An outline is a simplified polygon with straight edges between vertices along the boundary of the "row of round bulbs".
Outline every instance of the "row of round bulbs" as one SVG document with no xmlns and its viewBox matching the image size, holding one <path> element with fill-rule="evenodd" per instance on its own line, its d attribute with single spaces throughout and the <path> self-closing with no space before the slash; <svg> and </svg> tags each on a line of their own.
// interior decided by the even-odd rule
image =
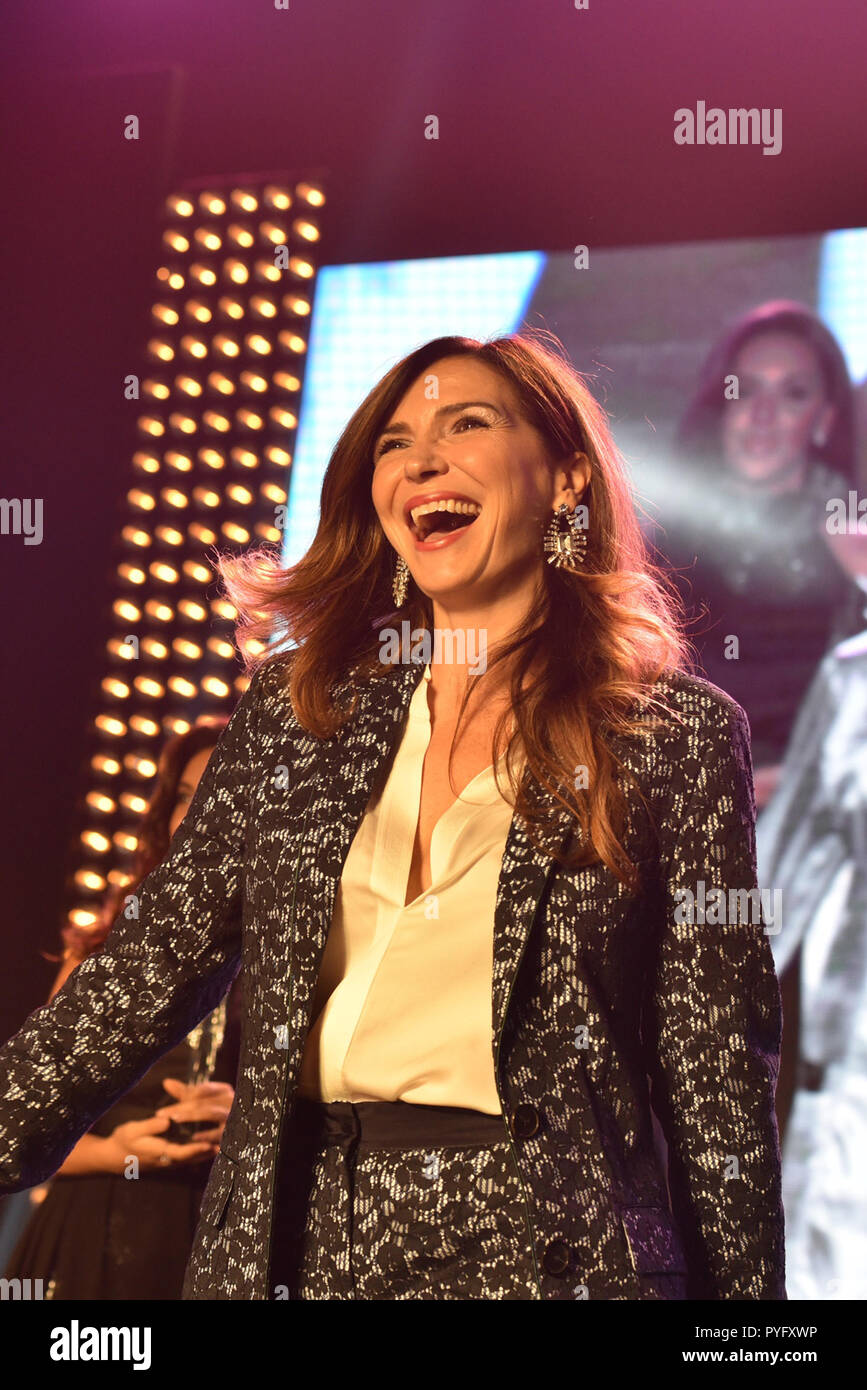
<svg viewBox="0 0 867 1390">
<path fill-rule="evenodd" d="M 142 549 L 150 547 L 155 539 L 170 547 L 183 546 L 185 539 L 183 532 L 177 528 L 165 525 L 157 526 L 152 533 L 136 525 L 128 525 L 122 529 L 122 538 L 130 545 Z M 259 496 L 273 507 L 286 504 L 287 492 L 280 484 L 268 482 L 259 488 Z M 183 564 L 184 573 L 197 582 L 206 583 L 211 579 L 211 571 L 199 561 L 189 558 Z M 222 496 L 228 496 L 240 505 L 251 505 L 254 496 L 251 490 L 239 484 L 230 484 Z M 131 505 L 145 511 L 155 510 L 156 502 L 152 494 L 147 494 L 142 489 L 130 494 Z M 211 508 L 218 506 L 220 494 L 204 491 L 196 500 Z M 164 499 L 170 505 L 183 506 L 172 492 L 172 496 Z M 200 543 L 213 544 L 213 540 L 195 536 Z"/>
<path fill-rule="evenodd" d="M 245 335 L 242 343 L 227 333 L 219 333 L 212 338 L 210 350 L 229 359 L 239 358 L 243 348 L 260 357 L 268 356 L 274 351 L 274 343 L 259 332 Z M 182 336 L 179 345 L 180 351 L 191 359 L 201 361 L 209 355 L 209 346 L 205 340 L 189 334 Z M 286 351 L 299 355 L 306 353 L 307 344 L 303 338 L 290 330 L 282 330 L 277 336 L 277 344 Z M 151 339 L 146 347 L 151 358 L 163 362 L 175 361 L 176 350 L 166 339 Z"/>
<path fill-rule="evenodd" d="M 192 698 L 199 690 L 221 699 L 227 699 L 231 692 L 231 685 L 220 677 L 210 675 L 203 678 L 198 686 L 193 682 L 180 675 L 173 675 L 164 683 L 151 676 L 142 674 L 129 683 L 117 676 L 105 677 L 101 686 L 104 694 L 115 700 L 128 700 L 134 690 L 140 695 L 150 699 L 162 699 L 168 690 L 185 698 Z M 97 724 L 100 728 L 99 720 L 114 717 L 101 715 L 97 719 Z M 117 725 L 117 720 L 113 718 L 113 725 Z M 115 733 L 117 729 L 113 728 L 109 731 Z"/>
<path fill-rule="evenodd" d="M 310 301 L 295 293 L 289 292 L 281 298 L 279 307 L 275 301 L 259 294 L 252 296 L 246 305 L 230 296 L 224 295 L 217 302 L 217 311 L 225 318 L 238 321 L 248 312 L 266 319 L 276 317 L 281 306 L 286 313 L 299 317 L 308 317 L 311 310 Z M 201 324 L 210 323 L 213 319 L 213 310 L 206 301 L 193 299 L 183 306 L 183 313 L 189 319 Z M 152 316 L 159 323 L 169 327 L 175 327 L 180 321 L 181 312 L 166 302 L 159 302 L 152 307 Z M 230 269 L 226 278 L 234 278 Z M 236 279 L 235 283 L 247 283 Z"/>
<path fill-rule="evenodd" d="M 256 228 L 233 223 L 222 235 L 213 228 L 199 227 L 189 235 L 177 228 L 166 228 L 162 235 L 162 243 L 165 248 L 181 255 L 185 254 L 195 247 L 209 254 L 216 254 L 229 242 L 245 250 L 252 249 L 258 242 L 267 242 L 273 245 L 286 245 L 289 239 L 287 229 L 272 222 L 263 222 Z M 290 230 L 303 240 L 312 244 L 320 239 L 320 233 L 315 224 L 299 218 L 291 224 Z"/>
<path fill-rule="evenodd" d="M 153 634 L 147 634 L 139 643 L 140 652 L 154 661 L 162 661 L 174 656 L 189 660 L 201 660 L 206 650 L 228 662 L 234 661 L 235 647 L 227 639 L 214 634 L 201 644 L 187 637 L 174 637 L 169 644 Z M 129 600 L 119 599 L 114 606 L 114 614 L 126 624 L 137 621 L 141 616 L 141 610 Z M 108 643 L 108 650 L 111 656 L 127 661 L 136 659 L 129 643 L 119 636 L 113 636 Z M 157 733 L 156 727 L 148 732 Z"/>
<path fill-rule="evenodd" d="M 231 257 L 223 263 L 219 270 L 210 264 L 195 262 L 189 266 L 188 273 L 190 280 L 208 288 L 215 286 L 221 274 L 223 279 L 237 285 L 248 284 L 252 269 L 243 261 Z M 165 288 L 175 291 L 183 289 L 187 283 L 187 277 L 180 269 L 163 266 L 156 271 L 156 278 Z M 252 270 L 253 277 L 264 282 L 275 283 L 284 277 L 285 271 L 272 263 L 262 261 L 254 263 Z M 298 255 L 290 257 L 286 269 L 299 279 L 310 280 L 315 272 L 315 267 L 308 261 Z"/>
<path fill-rule="evenodd" d="M 184 374 L 179 375 L 170 383 L 164 379 L 149 378 L 142 382 L 142 393 L 156 400 L 165 400 L 170 398 L 173 388 L 192 399 L 200 399 L 206 388 L 215 395 L 231 396 L 236 393 L 239 385 L 254 394 L 265 394 L 272 385 L 288 393 L 296 393 L 300 386 L 299 378 L 288 371 L 277 371 L 269 378 L 254 370 L 244 369 L 236 381 L 221 371 L 215 370 L 209 373 L 204 383 L 196 377 Z"/>
<path fill-rule="evenodd" d="M 293 195 L 285 186 L 268 184 L 258 193 L 249 188 L 232 189 L 228 194 L 214 190 L 206 190 L 195 195 L 191 193 L 181 193 L 170 195 L 165 202 L 169 213 L 185 218 L 192 217 L 198 211 L 209 216 L 224 216 L 229 209 L 246 214 L 252 214 L 264 207 L 282 212 L 288 211 L 293 205 Z M 319 186 L 306 182 L 300 182 L 295 189 L 295 197 L 312 207 L 321 208 L 325 203 L 325 194 Z"/>
<path fill-rule="evenodd" d="M 145 450 L 137 450 L 132 460 L 136 471 L 151 475 L 158 473 L 163 463 L 174 471 L 185 473 L 193 471 L 193 457 L 178 450 L 167 450 L 162 461 L 158 456 Z M 228 452 L 228 460 L 240 467 L 250 470 L 260 467 L 262 460 L 257 452 L 243 446 L 234 446 Z M 196 459 L 210 469 L 219 470 L 226 466 L 226 453 L 207 445 L 196 450 Z M 287 468 L 291 465 L 292 453 L 278 444 L 269 444 L 263 451 L 262 457 L 269 463 L 278 467 Z"/>
<path fill-rule="evenodd" d="M 201 418 L 175 411 L 170 414 L 167 421 L 154 416 L 142 416 L 138 421 L 138 427 L 143 434 L 153 439 L 160 439 L 164 437 L 168 429 L 177 434 L 191 436 L 204 429 L 217 434 L 229 434 L 234 427 L 250 431 L 263 431 L 269 423 L 282 431 L 293 430 L 298 423 L 296 415 L 290 410 L 274 406 L 267 413 L 267 417 L 247 407 L 239 408 L 232 417 L 213 409 L 206 410 Z"/>
</svg>

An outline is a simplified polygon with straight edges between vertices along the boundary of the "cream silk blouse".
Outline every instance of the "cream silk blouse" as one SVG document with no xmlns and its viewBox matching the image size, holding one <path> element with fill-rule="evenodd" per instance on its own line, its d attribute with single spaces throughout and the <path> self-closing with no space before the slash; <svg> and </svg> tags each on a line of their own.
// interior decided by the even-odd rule
<svg viewBox="0 0 867 1390">
<path fill-rule="evenodd" d="M 427 668 L 411 700 L 406 724 L 386 782 L 367 808 L 345 862 L 321 966 L 299 1078 L 299 1095 L 322 1101 L 382 1100 L 465 1107 L 499 1115 L 492 1051 L 493 922 L 499 871 L 513 811 L 503 755 L 500 760 L 503 797 L 496 788 L 493 764 L 476 776 L 435 824 L 430 849 L 432 887 L 404 906 L 419 811 L 423 763 L 431 734 Z"/>
</svg>

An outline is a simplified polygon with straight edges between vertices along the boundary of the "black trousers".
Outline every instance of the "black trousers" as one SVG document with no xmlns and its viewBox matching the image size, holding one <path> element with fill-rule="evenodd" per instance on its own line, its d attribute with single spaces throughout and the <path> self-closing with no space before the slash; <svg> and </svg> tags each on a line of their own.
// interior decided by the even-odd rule
<svg viewBox="0 0 867 1390">
<path fill-rule="evenodd" d="M 298 1097 L 288 1123 L 281 1150 L 278 1203 L 272 1254 L 272 1298 L 294 1300 L 539 1299 L 520 1181 L 502 1116 L 461 1108 L 393 1102 L 318 1102 Z"/>
</svg>

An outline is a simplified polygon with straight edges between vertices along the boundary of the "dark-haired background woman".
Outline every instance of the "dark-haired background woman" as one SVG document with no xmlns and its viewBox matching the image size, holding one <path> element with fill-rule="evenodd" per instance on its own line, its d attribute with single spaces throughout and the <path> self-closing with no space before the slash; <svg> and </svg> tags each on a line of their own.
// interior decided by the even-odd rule
<svg viewBox="0 0 867 1390">
<path fill-rule="evenodd" d="M 862 629 L 863 597 L 828 545 L 826 503 L 833 498 L 846 499 L 856 475 L 853 391 L 845 361 L 834 336 L 808 308 L 793 301 L 772 301 L 741 317 L 712 348 L 702 369 L 698 389 L 680 424 L 674 469 L 659 516 L 660 532 L 653 540 L 673 567 L 692 621 L 689 634 L 697 649 L 701 673 L 736 699 L 748 715 L 751 730 L 757 806 L 761 811 L 775 788 L 783 756 L 799 706 L 823 656 L 835 642 Z"/>
<path fill-rule="evenodd" d="M 10 1258 L 5 1278 L 42 1279 L 43 1297 L 56 1300 L 179 1300 L 205 1185 L 231 1103 L 238 1056 L 240 985 L 236 985 L 226 1000 L 180 1044 L 166 1053 L 77 1143 L 47 1188 L 30 1193 L 40 1199 Z M 49 998 L 53 998 L 75 968 L 104 945 L 113 921 L 148 872 L 165 856 L 172 835 L 183 818 L 226 719 L 200 724 L 170 740 L 162 750 L 155 788 L 141 822 L 135 867 L 131 881 L 109 894 L 97 929 L 63 928 L 65 952 Z M 187 1130 L 170 1129 L 171 1122 L 191 1127 Z"/>
</svg>

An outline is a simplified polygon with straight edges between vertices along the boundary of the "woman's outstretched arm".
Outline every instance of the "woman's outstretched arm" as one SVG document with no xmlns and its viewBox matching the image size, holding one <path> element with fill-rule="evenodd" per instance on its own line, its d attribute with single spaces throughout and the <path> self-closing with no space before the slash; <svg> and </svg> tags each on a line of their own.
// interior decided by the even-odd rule
<svg viewBox="0 0 867 1390">
<path fill-rule="evenodd" d="M 175 834 L 165 859 L 146 877 L 115 922 L 103 948 L 77 967 L 50 1003 L 32 1013 L 21 1030 L 0 1049 L 0 1191 L 13 1192 L 34 1186 L 56 1172 L 79 1138 L 165 1053 L 216 1007 L 238 971 L 241 947 L 241 910 L 247 810 L 257 742 L 257 713 L 263 669 L 259 669 L 242 697 L 210 759 L 186 815 Z"/>
</svg>

